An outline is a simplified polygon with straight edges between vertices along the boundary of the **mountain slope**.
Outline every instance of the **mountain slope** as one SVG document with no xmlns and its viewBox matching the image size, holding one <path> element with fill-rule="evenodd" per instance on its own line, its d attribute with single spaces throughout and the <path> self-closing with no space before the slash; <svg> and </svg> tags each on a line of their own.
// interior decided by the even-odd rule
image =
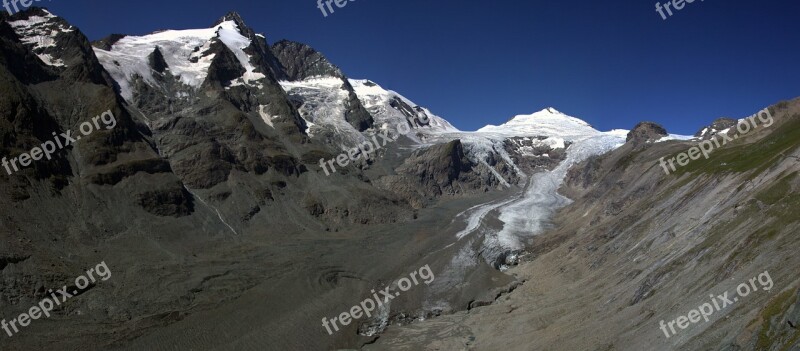
<svg viewBox="0 0 800 351">
<path fill-rule="evenodd" d="M 61 287 L 98 262 L 107 262 L 114 277 L 94 286 L 12 338 L 0 338 L 2 350 L 41 349 L 55 345 L 63 349 L 350 349 L 357 347 L 520 349 L 612 349 L 653 345 L 705 349 L 716 343 L 747 349 L 780 348 L 796 342 L 790 322 L 797 326 L 795 259 L 797 172 L 797 101 L 775 106 L 776 125 L 756 132 L 666 176 L 657 160 L 684 151 L 693 144 L 648 121 L 630 131 L 599 132 L 584 122 L 550 108 L 474 132 L 464 132 L 410 100 L 371 81 L 351 79 L 312 47 L 287 40 L 271 45 L 231 12 L 207 28 L 163 31 L 141 36 L 113 35 L 90 44 L 80 30 L 44 9 L 33 8 L 13 16 L 0 16 L 0 152 L 13 158 L 69 130 L 78 131 L 106 110 L 116 117 L 114 127 L 100 128 L 46 159 L 13 174 L 0 172 L 0 280 L 0 310 L 4 316 L 18 316 L 42 299 L 48 289 Z M 757 297 L 733 311 L 742 318 L 721 319 L 663 343 L 655 320 L 680 313 L 684 295 L 704 299 L 705 289 L 719 290 L 761 269 L 770 269 L 780 295 Z M 422 265 L 430 267 L 437 279 L 398 296 L 374 315 L 349 324 L 332 336 L 319 325 L 320 318 L 337 315 Z M 725 120 L 704 130 L 700 138 L 727 135 Z M 355 146 L 380 139 L 381 147 L 367 156 Z M 319 167 L 326 161 L 337 163 L 335 173 Z"/>
<path fill-rule="evenodd" d="M 657 159 L 687 150 L 693 143 L 681 141 L 651 144 L 638 150 L 632 141 L 608 154 L 593 157 L 571 169 L 560 192 L 576 201 L 556 213 L 553 227 L 535 238 L 521 265 L 508 271 L 526 283 L 489 305 L 405 327 L 392 328 L 368 349 L 462 348 L 527 350 L 531 349 L 660 350 L 684 349 L 699 350 L 786 350 L 800 347 L 796 328 L 800 302 L 800 282 L 796 273 L 800 262 L 796 256 L 800 181 L 798 176 L 800 99 L 770 108 L 776 125 L 760 129 L 713 153 L 708 160 L 699 159 L 677 174 L 665 175 Z M 738 285 L 767 271 L 775 287 L 737 298 L 737 304 L 713 315 L 709 323 L 702 320 L 666 339 L 658 321 L 669 322 L 710 300 L 707 295 L 736 291 Z"/>
</svg>

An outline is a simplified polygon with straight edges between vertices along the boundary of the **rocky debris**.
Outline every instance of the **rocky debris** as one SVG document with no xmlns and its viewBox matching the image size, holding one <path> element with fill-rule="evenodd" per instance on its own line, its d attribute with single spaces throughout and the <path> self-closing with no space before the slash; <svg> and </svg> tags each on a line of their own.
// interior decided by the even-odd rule
<svg viewBox="0 0 800 351">
<path fill-rule="evenodd" d="M 681 177 L 667 176 L 654 162 L 661 156 L 685 151 L 693 141 L 660 142 L 639 150 L 631 143 L 573 166 L 560 192 L 574 201 L 552 217 L 553 227 L 536 236 L 530 246 L 537 257 L 511 270 L 515 276 L 537 282 L 523 285 L 506 298 L 463 314 L 447 315 L 409 327 L 390 328 L 370 349 L 423 349 L 460 343 L 466 333 L 456 333 L 458 329 L 468 330 L 477 337 L 476 349 L 549 349 L 554 345 L 563 350 L 652 349 L 723 350 L 789 350 L 800 346 L 797 328 L 800 316 L 797 270 L 800 258 L 796 253 L 799 164 L 779 154 L 797 152 L 798 99 L 788 111 L 775 116 L 775 125 L 769 130 L 757 130 L 750 144 L 727 146 L 731 152 L 716 154 L 716 160 L 707 167 Z M 690 311 L 724 293 L 736 303 L 723 312 L 717 311 L 705 330 L 701 322 L 667 339 L 658 326 Z M 752 278 L 767 270 L 771 276 L 769 286 Z M 731 170 L 724 163 L 749 161 L 748 166 Z M 749 286 L 759 291 L 742 297 L 735 291 Z M 532 334 L 520 335 L 515 327 L 521 325 Z M 593 311 L 590 320 L 580 311 Z M 760 142 L 758 138 L 768 136 L 770 143 Z"/>
<path fill-rule="evenodd" d="M 715 120 L 712 124 L 703 128 L 697 132 L 694 136 L 703 140 L 708 140 L 712 138 L 722 131 L 736 126 L 738 122 L 737 120 L 729 118 L 720 118 Z"/>
<path fill-rule="evenodd" d="M 668 136 L 666 129 L 654 122 L 640 122 L 627 135 L 626 142 L 632 142 L 634 146 L 640 146 L 650 142 L 656 141 L 664 137 Z"/>
<path fill-rule="evenodd" d="M 414 151 L 400 166 L 395 169 L 396 174 L 383 177 L 375 182 L 378 186 L 389 190 L 404 197 L 417 208 L 423 207 L 429 202 L 441 196 L 450 196 L 480 193 L 499 184 L 497 178 L 485 167 L 474 163 L 465 155 L 463 146 L 460 140 L 455 140 L 448 143 L 436 145 Z"/>
<path fill-rule="evenodd" d="M 590 156 L 584 163 L 583 167 L 576 167 L 570 168 L 565 179 L 565 185 L 579 187 L 585 190 L 595 184 L 599 177 L 601 170 L 601 156 Z"/>
<path fill-rule="evenodd" d="M 731 350 L 747 349 L 756 350 L 794 350 L 800 348 L 800 339 L 797 335 L 800 328 L 800 289 L 793 289 L 779 293 L 768 301 L 766 306 L 761 309 L 756 317 L 749 324 L 755 326 L 755 330 L 744 330 L 739 333 L 737 343 L 731 342 L 729 348 Z"/>
<path fill-rule="evenodd" d="M 16 264 L 24 261 L 30 258 L 30 256 L 0 256 L 0 271 L 1 271 L 6 268 L 9 264 Z"/>
<path fill-rule="evenodd" d="M 787 323 L 791 328 L 796 329 L 800 329 L 800 288 L 795 295 L 793 305 L 793 310 L 788 314 Z"/>
<path fill-rule="evenodd" d="M 548 137 L 515 137 L 504 140 L 504 148 L 516 165 L 525 173 L 530 174 L 544 170 L 552 170 L 566 158 L 566 149 L 571 143 L 565 142 L 564 148 L 554 148 L 554 145 L 544 142 Z"/>
<path fill-rule="evenodd" d="M 113 257 L 115 277 L 72 302 L 62 313 L 78 321 L 75 331 L 56 327 L 42 337 L 15 337 L 14 341 L 31 347 L 57 342 L 67 348 L 87 341 L 74 337 L 100 325 L 138 320 L 137 325 L 120 333 L 119 338 L 133 337 L 155 327 L 166 327 L 178 320 L 175 311 L 194 312 L 232 299 L 287 266 L 301 255 L 321 255 L 317 247 L 295 250 L 273 244 L 298 235 L 321 239 L 334 235 L 351 235 L 359 226 L 411 222 L 417 217 L 407 198 L 375 186 L 374 180 L 393 171 L 388 166 L 369 175 L 355 168 L 348 176 L 323 177 L 311 170 L 323 155 L 337 155 L 342 151 L 304 135 L 307 126 L 276 80 L 288 78 L 263 38 L 251 32 L 236 14 L 227 15 L 253 44 L 243 50 L 251 57 L 250 63 L 266 78 L 234 85 L 244 66 L 217 40 L 206 53 L 215 55 L 205 86 L 197 88 L 182 83 L 167 64 L 169 51 L 160 45 L 146 51 L 142 61 L 153 71 L 153 80 L 136 79 L 131 84 L 132 98 L 126 102 L 77 27 L 56 36 L 57 47 L 44 50 L 24 44 L 4 13 L 0 16 L 0 149 L 3 155 L 15 156 L 61 133 L 110 108 L 118 123 L 112 130 L 100 129 L 54 155 L 53 161 L 43 160 L 11 177 L 0 171 L 0 241 L 20 246 L 1 254 L 8 258 L 3 271 L 0 305 L 4 312 L 29 307 L 41 286 L 54 287 L 75 278 L 74 268 L 104 257 Z M 426 176 L 404 174 L 415 182 L 403 185 L 401 191 L 417 190 L 419 181 L 437 188 L 440 194 L 463 193 L 467 185 L 478 194 L 497 180 L 483 169 L 475 174 L 459 143 L 437 147 L 431 155 L 441 167 L 425 168 Z M 361 131 L 373 128 L 373 121 L 349 86 L 347 120 Z M 260 242 L 247 250 L 225 240 L 238 234 Z M 244 265 L 223 282 L 199 284 L 201 278 L 226 275 L 225 268 Z M 96 48 L 111 50 L 124 35 L 115 35 L 94 43 Z M 50 65 L 38 56 L 45 54 L 64 62 L 66 66 Z M 54 17 L 39 29 L 69 25 Z M 23 254 L 32 258 L 16 264 L 11 261 Z M 59 223 L 59 230 L 49 230 L 51 223 Z M 117 297 L 121 303 L 108 302 Z"/>
<path fill-rule="evenodd" d="M 134 160 L 119 162 L 115 162 L 112 166 L 98 168 L 85 176 L 90 183 L 100 185 L 114 185 L 129 177 L 141 172 L 152 174 L 161 173 L 171 173 L 171 169 L 169 163 L 160 158 L 148 158 L 150 159 Z"/>
</svg>

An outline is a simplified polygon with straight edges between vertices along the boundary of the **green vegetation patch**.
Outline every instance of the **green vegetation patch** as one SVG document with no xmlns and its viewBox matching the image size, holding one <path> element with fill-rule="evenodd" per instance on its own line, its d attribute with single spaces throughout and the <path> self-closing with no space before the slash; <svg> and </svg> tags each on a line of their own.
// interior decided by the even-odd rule
<svg viewBox="0 0 800 351">
<path fill-rule="evenodd" d="M 797 172 L 794 172 L 778 181 L 767 189 L 756 194 L 755 198 L 769 205 L 773 205 L 777 203 L 782 199 L 792 194 L 792 188 L 791 181 L 797 176 Z"/>
<path fill-rule="evenodd" d="M 753 171 L 751 178 L 761 173 L 784 155 L 791 154 L 800 144 L 800 116 L 794 116 L 767 136 L 755 143 L 743 144 L 734 141 L 734 145 L 729 144 L 711 153 L 709 159 L 701 158 L 697 160 L 690 161 L 688 165 L 676 169 L 675 175 L 680 176 L 686 173 L 697 173 L 716 174 L 733 172 L 738 173 Z M 669 156 L 676 157 L 681 152 Z"/>
<path fill-rule="evenodd" d="M 773 343 L 778 342 L 785 339 L 788 335 L 770 335 L 770 330 L 773 324 L 772 321 L 775 318 L 779 319 L 782 314 L 786 312 L 792 303 L 792 299 L 795 295 L 796 290 L 789 290 L 780 294 L 769 303 L 760 314 L 762 322 L 762 326 L 758 335 L 757 350 L 768 350 L 775 349 Z M 799 332 L 794 332 L 794 336 L 791 340 L 797 340 Z M 787 349 L 792 343 L 790 340 L 783 349 Z M 774 329 L 780 329 L 779 325 Z"/>
</svg>

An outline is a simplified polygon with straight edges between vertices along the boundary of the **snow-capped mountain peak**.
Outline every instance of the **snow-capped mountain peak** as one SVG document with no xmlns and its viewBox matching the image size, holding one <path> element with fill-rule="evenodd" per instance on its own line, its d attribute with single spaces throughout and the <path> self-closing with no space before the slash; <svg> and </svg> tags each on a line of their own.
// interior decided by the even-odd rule
<svg viewBox="0 0 800 351">
<path fill-rule="evenodd" d="M 552 107 L 550 107 L 540 111 L 526 115 L 518 115 L 507 122 L 499 126 L 489 125 L 478 130 L 479 133 L 495 133 L 520 136 L 548 136 L 571 137 L 579 137 L 595 135 L 601 133 L 583 120 L 565 114 Z"/>
<path fill-rule="evenodd" d="M 219 40 L 233 53 L 246 72 L 231 85 L 251 84 L 257 85 L 257 81 L 266 77 L 263 73 L 257 72 L 257 68 L 252 64 L 250 55 L 244 50 L 251 46 L 251 39 L 244 34 L 240 18 L 230 18 L 230 14 L 212 27 L 203 29 L 173 30 L 166 30 L 142 36 L 126 36 L 113 43 L 109 50 L 95 48 L 95 54 L 106 69 L 120 86 L 122 96 L 128 100 L 133 98 L 133 82 L 137 76 L 149 84 L 156 84 L 148 58 L 155 50 L 160 50 L 166 62 L 169 72 L 187 86 L 197 89 L 205 80 L 215 55 L 209 52 L 214 41 Z"/>
<path fill-rule="evenodd" d="M 375 117 L 377 124 L 385 127 L 394 126 L 401 122 L 417 118 L 422 115 L 428 120 L 428 124 L 425 128 L 421 128 L 417 131 L 427 134 L 436 134 L 458 132 L 459 130 L 453 126 L 446 120 L 434 114 L 428 109 L 418 105 L 409 99 L 394 91 L 385 89 L 379 85 L 369 80 L 364 80 L 350 79 L 349 81 L 364 106 Z"/>
</svg>

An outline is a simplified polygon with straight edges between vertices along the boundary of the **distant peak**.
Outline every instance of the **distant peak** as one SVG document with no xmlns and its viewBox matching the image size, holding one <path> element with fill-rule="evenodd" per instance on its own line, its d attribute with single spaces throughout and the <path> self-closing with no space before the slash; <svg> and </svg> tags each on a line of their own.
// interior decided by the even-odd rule
<svg viewBox="0 0 800 351">
<path fill-rule="evenodd" d="M 221 17 L 221 18 L 215 22 L 214 26 L 217 26 L 223 22 L 232 21 L 238 26 L 240 30 L 245 30 L 247 27 L 243 19 L 238 12 L 232 11 Z"/>
<path fill-rule="evenodd" d="M 52 13 L 44 7 L 32 6 L 13 15 L 8 15 L 8 13 L 4 11 L 3 14 L 17 19 L 22 18 L 26 19 L 32 16 L 38 16 L 43 17 L 48 19 L 58 17 Z"/>
<path fill-rule="evenodd" d="M 540 113 L 557 114 L 563 114 L 563 113 L 552 107 L 548 107 L 538 112 Z"/>
</svg>

